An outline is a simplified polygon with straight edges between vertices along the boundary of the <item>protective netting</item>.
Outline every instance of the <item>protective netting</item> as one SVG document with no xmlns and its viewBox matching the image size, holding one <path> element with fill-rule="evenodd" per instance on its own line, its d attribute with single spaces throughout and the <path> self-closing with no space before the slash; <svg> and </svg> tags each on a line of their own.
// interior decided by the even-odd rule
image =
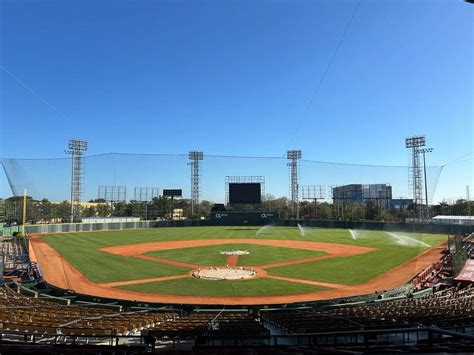
<svg viewBox="0 0 474 355">
<path fill-rule="evenodd" d="M 472 246 L 472 240 L 474 239 L 474 235 L 469 235 L 458 234 L 454 235 L 448 235 L 448 244 L 452 259 L 453 276 L 456 277 L 460 272 L 469 256 L 469 251 Z"/>
<path fill-rule="evenodd" d="M 184 198 L 191 198 L 191 168 L 189 164 L 188 154 L 129 154 L 112 153 L 84 157 L 85 169 L 82 201 L 97 199 L 99 186 L 126 186 L 126 200 L 133 200 L 135 187 L 146 187 L 159 188 L 160 193 L 165 189 L 171 188 L 182 189 Z M 277 197 L 289 196 L 289 175 L 288 160 L 282 157 L 245 157 L 205 155 L 202 163 L 200 199 L 218 202 L 225 202 L 225 176 L 263 176 L 265 180 L 265 193 Z M 412 198 L 408 182 L 408 166 L 385 166 L 348 164 L 314 161 L 302 159 L 299 163 L 299 187 L 319 185 L 323 193 L 324 201 L 332 201 L 331 187 L 349 184 L 391 184 L 393 198 Z M 35 159 L 14 159 L 2 158 L 1 162 L 13 195 L 22 195 L 25 188 L 34 199 L 46 198 L 52 201 L 69 200 L 71 179 L 71 158 Z M 442 167 L 430 165 L 427 169 L 427 183 L 429 200 L 433 197 Z"/>
</svg>

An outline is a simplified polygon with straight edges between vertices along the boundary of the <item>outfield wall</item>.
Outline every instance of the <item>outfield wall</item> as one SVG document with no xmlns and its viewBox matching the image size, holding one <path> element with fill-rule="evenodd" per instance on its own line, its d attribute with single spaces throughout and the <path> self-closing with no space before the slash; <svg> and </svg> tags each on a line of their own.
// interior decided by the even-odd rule
<svg viewBox="0 0 474 355">
<path fill-rule="evenodd" d="M 114 230 L 148 228 L 155 227 L 156 221 L 141 221 L 137 222 L 122 222 L 100 223 L 73 223 L 51 224 L 45 224 L 29 225 L 25 226 L 25 232 L 28 234 L 38 234 L 61 233 L 86 232 L 95 231 Z"/>
<path fill-rule="evenodd" d="M 281 220 L 277 214 L 264 212 L 247 212 L 243 213 L 233 212 L 223 212 L 217 217 L 215 212 L 208 220 L 152 221 L 126 222 L 100 223 L 74 223 L 52 224 L 27 225 L 25 229 L 28 234 L 68 233 L 98 231 L 165 227 L 217 226 L 260 226 L 269 225 L 295 227 L 299 224 L 304 227 L 340 228 L 346 229 L 380 230 L 389 231 L 412 232 L 447 234 L 473 233 L 473 226 L 463 225 L 454 225 L 403 223 L 394 223 L 354 221 L 327 221 L 305 220 Z"/>
</svg>

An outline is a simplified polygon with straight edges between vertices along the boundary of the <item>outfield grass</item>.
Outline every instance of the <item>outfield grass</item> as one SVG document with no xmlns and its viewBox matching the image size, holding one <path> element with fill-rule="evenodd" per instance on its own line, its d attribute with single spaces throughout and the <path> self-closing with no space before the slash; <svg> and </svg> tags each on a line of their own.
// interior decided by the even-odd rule
<svg viewBox="0 0 474 355">
<path fill-rule="evenodd" d="M 146 283 L 117 287 L 122 289 L 148 293 L 172 294 L 177 295 L 204 296 L 261 296 L 282 295 L 315 292 L 327 289 L 323 287 L 271 279 L 261 278 L 247 280 L 227 281 L 215 281 L 191 278 L 189 279 L 176 279 L 159 282 Z"/>
<path fill-rule="evenodd" d="M 219 254 L 221 251 L 236 250 L 245 250 L 251 254 L 239 256 L 238 261 L 238 266 L 257 266 L 282 261 L 296 260 L 306 258 L 325 255 L 325 252 L 290 248 L 269 246 L 250 244 L 235 244 L 228 244 L 207 246 L 178 249 L 155 251 L 150 252 L 145 254 L 151 256 L 208 266 L 226 265 L 228 256 Z"/>
<path fill-rule="evenodd" d="M 296 274 L 301 279 L 351 285 L 356 285 L 367 281 L 401 264 L 401 261 L 406 261 L 416 256 L 420 252 L 419 248 L 407 247 L 396 247 L 390 246 L 380 250 L 366 254 L 347 257 L 340 257 L 313 262 L 272 268 L 267 269 L 268 274 L 289 277 L 295 277 Z"/>
<path fill-rule="evenodd" d="M 303 237 L 298 228 L 268 226 L 263 228 L 239 227 L 193 227 L 159 228 L 106 232 L 56 234 L 45 236 L 44 240 L 60 253 L 89 279 L 95 282 L 109 282 L 167 276 L 186 273 L 188 269 L 171 265 L 105 253 L 96 249 L 111 246 L 164 241 L 173 241 L 197 239 L 226 239 L 245 238 L 299 240 L 337 243 L 372 247 L 380 250 L 368 254 L 268 269 L 269 274 L 351 285 L 366 281 L 405 262 L 419 253 L 447 239 L 445 235 L 410 233 L 392 233 L 380 231 L 356 231 L 352 234 L 345 229 L 305 228 Z M 218 254 L 219 250 L 244 249 L 251 251 L 250 255 L 239 257 L 239 265 L 256 265 L 317 255 L 314 251 L 266 246 L 251 245 L 243 243 L 242 248 L 231 244 L 209 247 L 203 247 L 155 252 L 150 254 L 157 256 L 206 265 L 225 265 L 226 257 Z M 196 294 L 207 294 L 209 281 L 198 283 L 191 279 L 179 279 L 156 285 L 133 285 L 138 287 L 163 291 L 169 286 L 167 293 L 174 293 L 173 287 L 179 289 L 187 284 L 193 287 Z M 222 292 L 231 294 L 263 291 L 244 291 L 240 284 L 250 287 L 255 284 L 246 280 L 227 283 L 215 282 L 222 287 Z M 289 293 L 298 293 L 302 284 L 286 283 Z M 235 283 L 240 286 L 229 287 Z M 254 279 L 259 282 L 264 279 Z"/>
<path fill-rule="evenodd" d="M 83 274 L 92 281 L 98 283 L 120 281 L 124 281 L 147 278 L 170 276 L 178 274 L 183 274 L 191 270 L 190 269 L 182 267 L 156 262 L 110 254 L 96 250 L 97 246 L 94 240 L 88 239 L 82 240 L 81 236 L 76 234 L 75 236 L 71 235 L 60 238 L 55 235 L 46 236 L 45 240 Z"/>
</svg>

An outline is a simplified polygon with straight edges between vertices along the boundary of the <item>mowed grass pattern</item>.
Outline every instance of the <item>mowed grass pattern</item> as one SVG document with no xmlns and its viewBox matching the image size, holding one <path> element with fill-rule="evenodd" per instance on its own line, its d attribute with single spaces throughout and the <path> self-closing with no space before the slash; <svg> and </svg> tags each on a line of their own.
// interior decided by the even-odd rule
<svg viewBox="0 0 474 355">
<path fill-rule="evenodd" d="M 392 233 L 381 231 L 356 231 L 355 240 L 347 229 L 305 228 L 305 237 L 302 236 L 298 228 L 267 226 L 263 228 L 235 227 L 194 227 L 160 228 L 104 232 L 56 234 L 45 236 L 44 240 L 54 248 L 82 273 L 94 282 L 111 282 L 185 274 L 189 269 L 167 264 L 110 254 L 97 250 L 104 247 L 153 242 L 186 240 L 252 238 L 315 241 L 366 246 L 379 249 L 378 251 L 358 256 L 330 259 L 314 262 L 267 269 L 270 274 L 310 280 L 353 285 L 369 280 L 407 261 L 418 254 L 428 249 L 428 245 L 434 246 L 447 239 L 445 235 L 410 233 Z M 173 293 L 174 286 L 178 290 L 187 284 L 192 285 L 199 294 L 211 293 L 208 282 L 196 283 L 195 279 L 187 278 L 168 281 L 154 285 L 139 284 L 133 285 L 151 292 Z M 262 246 L 249 255 L 241 258 L 239 265 L 252 265 L 248 258 L 255 258 L 255 267 L 260 263 L 272 263 L 282 261 L 286 258 L 300 258 L 288 254 L 288 250 L 282 250 L 278 253 L 271 247 Z M 269 293 L 279 292 L 283 284 L 277 280 L 259 278 L 243 283 L 248 287 L 265 287 Z M 197 263 L 195 249 L 200 249 L 207 255 L 203 248 L 190 248 L 190 255 L 185 249 L 169 251 L 178 260 L 192 259 L 192 263 Z M 245 281 L 234 281 L 223 288 L 223 282 L 216 282 L 216 287 L 222 288 L 223 292 L 233 296 L 242 291 L 241 286 L 229 287 L 235 283 L 239 284 Z M 300 293 L 300 283 L 285 283 L 290 293 Z M 215 250 L 230 249 L 231 245 L 219 245 Z M 203 260 L 203 265 L 214 264 L 214 260 Z M 303 254 L 307 252 L 314 256 L 316 252 L 303 250 Z M 257 245 L 244 245 L 247 250 Z M 283 248 L 291 250 L 290 254 L 295 253 L 297 249 Z"/>
<path fill-rule="evenodd" d="M 408 247 L 403 248 L 390 246 L 378 251 L 373 252 L 366 254 L 347 257 L 338 257 L 319 261 L 279 267 L 271 268 L 267 270 L 270 275 L 293 277 L 296 275 L 301 279 L 336 283 L 350 285 L 356 285 L 367 281 L 401 264 L 400 261 L 404 260 L 408 260 L 416 256 L 420 251 L 418 248 Z"/>
<path fill-rule="evenodd" d="M 247 251 L 251 254 L 239 256 L 238 261 L 238 266 L 257 266 L 270 263 L 284 261 L 295 260 L 325 255 L 325 253 L 320 251 L 313 251 L 301 249 L 248 244 L 234 244 L 227 244 L 178 249 L 155 251 L 150 252 L 145 254 L 151 256 L 208 266 L 225 266 L 228 256 L 220 254 L 223 251 L 238 250 Z"/>
<path fill-rule="evenodd" d="M 57 238 L 57 234 L 44 237 L 46 241 L 61 254 L 75 267 L 90 280 L 97 283 L 120 281 L 124 281 L 147 278 L 170 276 L 178 274 L 183 274 L 191 270 L 187 268 L 156 262 L 110 254 L 97 250 L 97 243 L 89 238 L 82 240 L 82 235 L 70 235 L 64 238 Z M 98 241 L 100 246 L 102 248 L 102 243 Z"/>
<path fill-rule="evenodd" d="M 324 287 L 270 279 L 260 278 L 247 280 L 227 281 L 215 281 L 190 278 L 191 279 L 177 279 L 164 281 L 139 284 L 117 287 L 122 289 L 148 293 L 172 294 L 177 295 L 202 296 L 266 296 L 296 294 L 301 293 L 315 292 L 328 289 Z"/>
</svg>

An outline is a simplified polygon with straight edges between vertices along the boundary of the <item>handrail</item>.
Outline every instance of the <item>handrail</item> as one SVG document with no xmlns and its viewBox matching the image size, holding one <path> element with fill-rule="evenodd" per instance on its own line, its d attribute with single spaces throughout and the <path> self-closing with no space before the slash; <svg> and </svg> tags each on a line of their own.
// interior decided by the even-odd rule
<svg viewBox="0 0 474 355">
<path fill-rule="evenodd" d="M 203 338 L 213 339 L 217 340 L 218 339 L 272 339 L 276 341 L 279 339 L 297 339 L 307 337 L 311 337 L 350 336 L 358 335 L 403 333 L 416 332 L 428 332 L 456 337 L 465 339 L 474 340 L 474 335 L 446 329 L 434 327 L 411 327 L 407 328 L 391 328 L 383 329 L 361 330 L 339 331 L 312 333 L 300 333 L 280 335 L 263 335 L 241 336 L 217 335 L 207 336 L 203 336 Z M 37 337 L 53 337 L 55 338 L 63 336 L 85 339 L 95 339 L 99 338 L 104 339 L 117 339 L 116 345 L 120 339 L 131 339 L 129 338 L 142 339 L 145 344 L 145 335 L 118 335 L 114 334 L 102 335 L 82 335 L 76 334 L 72 335 L 59 333 L 50 333 L 34 334 L 30 332 L 6 330 L 0 329 L 0 335 L 27 335 Z"/>
</svg>

